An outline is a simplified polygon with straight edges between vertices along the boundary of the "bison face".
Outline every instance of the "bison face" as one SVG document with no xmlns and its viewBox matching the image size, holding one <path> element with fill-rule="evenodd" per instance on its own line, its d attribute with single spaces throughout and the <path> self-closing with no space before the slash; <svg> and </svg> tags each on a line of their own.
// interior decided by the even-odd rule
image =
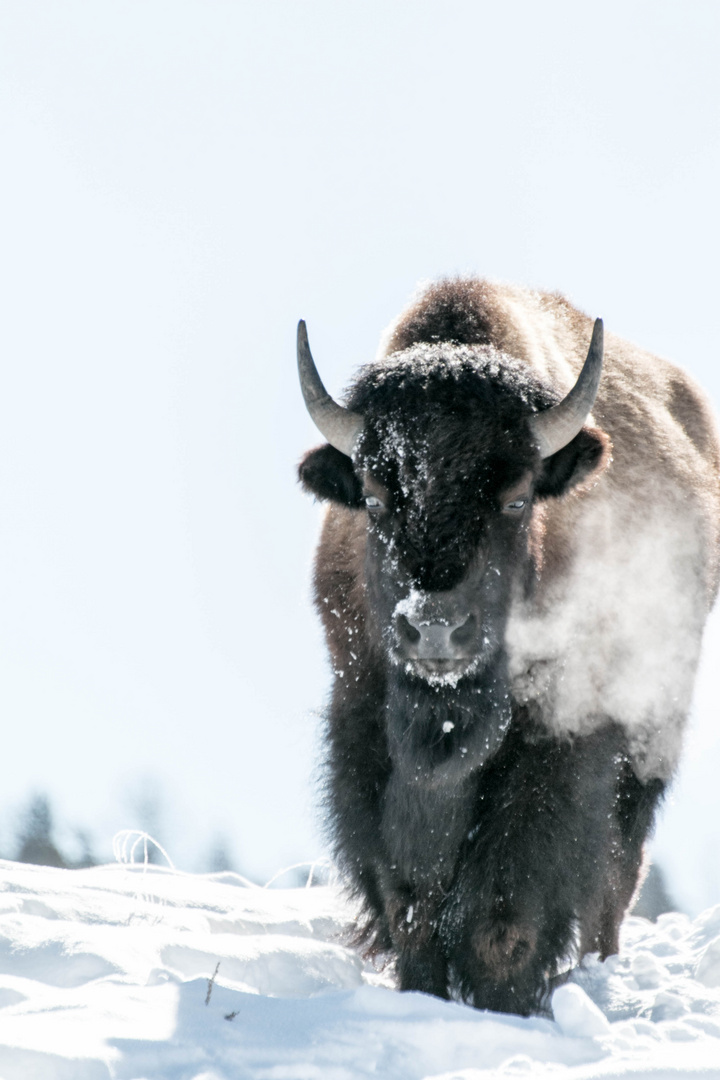
<svg viewBox="0 0 720 1080">
<path fill-rule="evenodd" d="M 501 651 L 512 591 L 523 587 L 531 572 L 530 540 L 535 478 L 530 468 L 506 466 L 484 469 L 476 459 L 471 469 L 463 454 L 450 460 L 427 440 L 405 439 L 401 455 L 393 457 L 384 445 L 380 454 L 364 454 L 362 495 L 367 524 L 364 575 L 371 625 L 390 663 L 410 678 L 421 679 L 437 687 L 454 685 L 495 661 Z M 397 432 L 391 441 L 397 449 Z"/>
</svg>

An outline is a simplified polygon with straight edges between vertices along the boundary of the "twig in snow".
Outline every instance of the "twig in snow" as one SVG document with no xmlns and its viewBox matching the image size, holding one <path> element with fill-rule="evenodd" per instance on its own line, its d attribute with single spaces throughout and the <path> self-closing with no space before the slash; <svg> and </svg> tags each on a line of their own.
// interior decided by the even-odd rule
<svg viewBox="0 0 720 1080">
<path fill-rule="evenodd" d="M 208 984 L 206 996 L 205 1001 L 205 1006 L 209 1005 L 212 993 L 213 985 L 219 969 L 220 965 L 220 961 L 218 961 L 215 969 L 210 979 L 208 979 Z"/>
</svg>

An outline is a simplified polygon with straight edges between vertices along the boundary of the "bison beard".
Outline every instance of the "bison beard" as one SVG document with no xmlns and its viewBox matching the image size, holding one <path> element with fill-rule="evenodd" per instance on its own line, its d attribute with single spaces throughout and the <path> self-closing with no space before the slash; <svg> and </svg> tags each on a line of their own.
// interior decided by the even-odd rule
<svg viewBox="0 0 720 1080">
<path fill-rule="evenodd" d="M 477 1007 L 526 1014 L 544 1009 L 551 988 L 587 952 L 617 952 L 619 925 L 638 885 L 646 836 L 676 760 L 705 617 L 717 585 L 720 492 L 717 439 L 701 394 L 676 368 L 618 341 L 608 351 L 607 372 L 596 400 L 598 366 L 576 422 L 555 387 L 573 383 L 589 340 L 589 321 L 562 299 L 461 279 L 432 286 L 398 321 L 382 358 L 359 373 L 346 411 L 328 398 L 300 334 L 301 379 L 310 413 L 332 443 L 309 453 L 299 467 L 302 484 L 330 505 L 316 559 L 315 592 L 336 675 L 328 720 L 326 802 L 335 857 L 365 908 L 358 936 L 368 951 L 393 957 L 401 989 L 460 996 Z M 682 389 L 682 425 L 671 406 Z M 600 427 L 582 426 L 591 406 Z M 649 505 L 637 514 L 638 489 Z M 654 627 L 638 643 L 637 626 Z"/>
</svg>

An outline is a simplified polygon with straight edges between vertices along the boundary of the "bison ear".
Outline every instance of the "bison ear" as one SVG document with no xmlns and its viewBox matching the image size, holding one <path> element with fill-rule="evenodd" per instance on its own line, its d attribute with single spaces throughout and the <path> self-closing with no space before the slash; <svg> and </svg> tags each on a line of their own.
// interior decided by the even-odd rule
<svg viewBox="0 0 720 1080">
<path fill-rule="evenodd" d="M 363 504 L 363 492 L 362 485 L 354 470 L 351 459 L 328 443 L 316 449 L 308 452 L 301 461 L 298 468 L 299 479 L 305 490 L 322 500 L 330 500 L 352 508 L 360 508 Z"/>
<path fill-rule="evenodd" d="M 611 444 L 609 436 L 598 428 L 584 427 L 569 443 L 554 454 L 543 460 L 541 471 L 535 486 L 536 494 L 541 498 L 561 496 L 571 489 L 597 477 L 607 466 L 611 459 Z"/>
</svg>

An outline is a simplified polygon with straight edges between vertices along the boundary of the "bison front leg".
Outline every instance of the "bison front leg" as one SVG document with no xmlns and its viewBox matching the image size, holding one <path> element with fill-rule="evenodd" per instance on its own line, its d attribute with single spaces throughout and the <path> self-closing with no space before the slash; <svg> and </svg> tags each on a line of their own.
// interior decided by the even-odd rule
<svg viewBox="0 0 720 1080">
<path fill-rule="evenodd" d="M 624 738 L 615 724 L 591 735 L 562 742 L 515 726 L 499 754 L 478 776 L 476 816 L 442 920 L 441 936 L 462 996 L 477 1007 L 526 1014 L 542 1010 L 551 979 L 566 964 L 577 958 L 578 943 L 588 937 L 588 927 L 599 928 L 607 885 L 613 870 L 613 853 L 621 839 L 617 811 L 617 785 L 623 759 Z"/>
<path fill-rule="evenodd" d="M 386 913 L 390 928 L 396 960 L 399 990 L 408 991 L 422 991 L 445 999 L 449 998 L 448 983 L 448 963 L 437 933 L 438 913 L 435 906 L 426 898 L 420 899 L 408 889 L 396 892 L 386 900 Z"/>
<path fill-rule="evenodd" d="M 643 783 L 637 778 L 629 762 L 625 762 L 618 786 L 616 803 L 619 828 L 619 841 L 613 850 L 613 872 L 608 881 L 603 909 L 598 928 L 587 926 L 589 936 L 582 944 L 583 953 L 598 951 L 602 960 L 619 951 L 619 930 L 623 917 L 629 909 L 640 883 L 645 841 L 652 828 L 656 811 L 665 791 L 665 782 L 655 777 Z"/>
</svg>

